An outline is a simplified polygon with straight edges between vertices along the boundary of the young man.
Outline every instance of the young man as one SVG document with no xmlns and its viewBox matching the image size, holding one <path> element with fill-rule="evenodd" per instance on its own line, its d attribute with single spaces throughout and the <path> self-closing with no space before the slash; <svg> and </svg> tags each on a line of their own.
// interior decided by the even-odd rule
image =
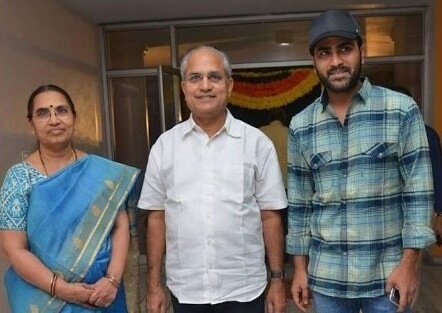
<svg viewBox="0 0 442 313">
<path fill-rule="evenodd" d="M 144 184 L 138 206 L 151 211 L 148 216 L 147 239 L 147 308 L 149 313 L 164 313 L 166 309 L 165 293 L 161 286 L 161 267 L 163 255 L 166 249 L 166 269 L 167 285 L 172 294 L 172 302 L 175 313 L 205 313 L 218 312 L 241 313 L 264 313 L 266 299 L 268 312 L 277 313 L 285 312 L 285 300 L 283 280 L 283 243 L 282 226 L 279 210 L 286 207 L 287 202 L 276 153 L 272 142 L 260 131 L 234 118 L 226 108 L 233 85 L 230 63 L 225 54 L 211 47 L 204 46 L 193 49 L 185 55 L 181 63 L 182 87 L 187 105 L 191 112 L 190 118 L 162 135 L 152 148 L 147 166 Z M 267 285 L 267 273 L 264 258 L 266 250 L 271 274 L 266 297 L 264 291 Z"/>
<path fill-rule="evenodd" d="M 292 120 L 289 133 L 288 170 L 289 227 L 287 239 L 287 252 L 294 255 L 294 276 L 292 286 L 293 298 L 298 307 L 305 311 L 312 292 L 316 313 L 374 313 L 408 311 L 417 283 L 415 264 L 420 250 L 434 243 L 434 234 L 430 227 L 433 196 L 431 165 L 423 120 L 416 104 L 410 97 L 371 84 L 368 78 L 361 77 L 363 49 L 359 25 L 349 12 L 330 9 L 315 19 L 309 33 L 309 47 L 317 74 L 324 88 L 320 97 Z M 400 293 L 399 308 L 388 301 L 388 294 L 394 286 Z"/>
</svg>

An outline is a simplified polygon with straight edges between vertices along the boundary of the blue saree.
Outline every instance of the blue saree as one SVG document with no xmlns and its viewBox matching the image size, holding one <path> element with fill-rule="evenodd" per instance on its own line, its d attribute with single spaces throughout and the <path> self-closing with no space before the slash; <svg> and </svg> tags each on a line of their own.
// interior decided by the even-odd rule
<svg viewBox="0 0 442 313">
<path fill-rule="evenodd" d="M 110 235 L 118 210 L 122 207 L 139 173 L 137 169 L 96 156 L 88 155 L 50 177 L 34 185 L 30 197 L 27 218 L 27 233 L 29 250 L 37 256 L 50 269 L 68 282 L 83 282 L 92 284 L 104 276 L 111 256 L 111 240 Z M 114 302 L 107 309 L 99 308 L 94 310 L 61 300 L 26 282 L 10 267 L 5 275 L 5 284 L 12 313 L 59 312 L 67 313 L 76 312 L 127 312 L 124 289 L 121 287 Z"/>
</svg>

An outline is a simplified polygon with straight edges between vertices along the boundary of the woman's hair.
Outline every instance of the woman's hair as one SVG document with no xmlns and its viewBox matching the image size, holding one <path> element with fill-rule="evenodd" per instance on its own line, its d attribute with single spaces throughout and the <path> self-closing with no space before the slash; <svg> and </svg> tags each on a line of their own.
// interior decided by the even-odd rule
<svg viewBox="0 0 442 313">
<path fill-rule="evenodd" d="M 68 103 L 69 106 L 75 118 L 76 116 L 75 106 L 71 98 L 67 92 L 62 88 L 58 86 L 50 84 L 46 84 L 48 85 L 43 85 L 34 90 L 31 94 L 28 101 L 27 108 L 27 117 L 29 121 L 31 121 L 33 112 L 34 102 L 35 97 L 40 94 L 48 91 L 52 91 L 57 92 L 63 95 Z"/>
<path fill-rule="evenodd" d="M 185 72 L 187 69 L 188 61 L 191 55 L 192 55 L 196 52 L 202 50 L 208 50 L 215 53 L 221 58 L 225 72 L 225 74 L 230 78 L 232 74 L 232 70 L 230 61 L 228 57 L 224 52 L 217 49 L 211 46 L 201 45 L 203 46 L 198 46 L 191 49 L 184 55 L 181 61 L 180 69 L 182 78 L 183 80 L 186 73 Z"/>
</svg>

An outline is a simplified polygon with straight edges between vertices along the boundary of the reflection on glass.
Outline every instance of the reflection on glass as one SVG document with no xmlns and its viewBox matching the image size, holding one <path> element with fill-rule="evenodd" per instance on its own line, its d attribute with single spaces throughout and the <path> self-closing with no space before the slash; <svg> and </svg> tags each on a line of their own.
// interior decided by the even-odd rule
<svg viewBox="0 0 442 313">
<path fill-rule="evenodd" d="M 175 108 L 174 101 L 174 91 L 173 84 L 175 83 L 173 75 L 167 73 L 163 73 L 163 87 L 164 103 L 165 125 L 165 130 L 169 129 L 176 125 Z"/>
<path fill-rule="evenodd" d="M 229 56 L 232 62 L 242 64 L 246 63 L 277 62 L 304 60 L 309 60 L 310 56 L 308 52 L 308 33 L 311 23 L 310 19 L 286 22 L 268 22 L 226 25 L 182 27 L 177 28 L 177 39 L 179 55 L 181 58 L 190 48 L 203 44 L 212 45 L 226 52 Z M 400 15 L 365 16 L 357 17 L 365 44 L 367 57 L 423 54 L 423 40 L 422 35 L 423 19 L 422 14 L 402 14 Z"/>
<path fill-rule="evenodd" d="M 404 15 L 386 16 L 376 16 L 366 17 L 358 19 L 361 25 L 361 28 L 365 29 L 366 56 L 371 57 L 386 56 L 414 55 L 423 53 L 422 22 L 422 14 L 402 14 Z"/>
<path fill-rule="evenodd" d="M 381 64 L 377 65 L 373 64 L 365 64 L 363 67 L 363 72 L 370 80 L 372 84 L 378 85 L 386 87 L 399 86 L 407 88 L 411 93 L 413 97 L 422 110 L 424 109 L 423 101 L 422 82 L 420 78 L 421 76 L 423 64 L 420 62 L 404 62 L 398 63 Z"/>
<path fill-rule="evenodd" d="M 125 69 L 148 68 L 153 68 L 159 65 L 171 65 L 170 40 L 169 28 L 153 28 L 148 29 L 123 31 L 111 31 L 107 32 L 107 44 L 108 48 L 107 55 L 108 56 L 106 65 L 107 69 Z"/>
<path fill-rule="evenodd" d="M 132 78 L 114 78 L 110 79 L 112 93 L 111 95 L 113 118 L 115 145 L 115 160 L 119 162 L 140 168 L 144 168 L 149 151 L 149 134 L 146 130 L 152 126 L 148 124 L 147 115 L 148 117 L 147 103 L 158 103 L 157 88 L 157 84 L 156 77 L 134 77 Z"/>
<path fill-rule="evenodd" d="M 262 22 L 242 24 L 188 27 L 179 27 L 177 30 L 177 37 L 178 49 L 180 58 L 191 48 L 203 44 L 211 45 L 226 52 L 233 63 L 251 63 L 301 60 L 310 58 L 307 46 L 307 37 L 310 21 L 303 20 L 301 21 L 279 22 Z"/>
<path fill-rule="evenodd" d="M 114 78 L 110 78 L 110 85 L 114 128 L 115 148 L 115 157 L 116 161 L 135 166 L 139 168 L 144 168 L 150 148 L 162 133 L 161 120 L 161 112 L 159 92 L 158 77 L 154 76 Z M 174 102 L 173 87 L 174 80 L 172 75 L 168 74 L 163 74 L 163 89 L 165 122 L 166 130 L 172 128 L 176 123 Z"/>
</svg>

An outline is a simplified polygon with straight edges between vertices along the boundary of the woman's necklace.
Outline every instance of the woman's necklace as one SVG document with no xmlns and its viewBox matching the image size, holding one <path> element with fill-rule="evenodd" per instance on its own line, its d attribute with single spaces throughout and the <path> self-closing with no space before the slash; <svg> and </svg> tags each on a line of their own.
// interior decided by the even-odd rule
<svg viewBox="0 0 442 313">
<path fill-rule="evenodd" d="M 38 148 L 39 156 L 40 160 L 44 170 L 45 174 L 49 177 L 49 173 L 46 167 L 46 165 L 43 159 L 40 147 Z M 74 157 L 75 161 L 77 161 L 78 160 L 77 153 L 75 149 L 76 148 L 71 147 Z"/>
</svg>

